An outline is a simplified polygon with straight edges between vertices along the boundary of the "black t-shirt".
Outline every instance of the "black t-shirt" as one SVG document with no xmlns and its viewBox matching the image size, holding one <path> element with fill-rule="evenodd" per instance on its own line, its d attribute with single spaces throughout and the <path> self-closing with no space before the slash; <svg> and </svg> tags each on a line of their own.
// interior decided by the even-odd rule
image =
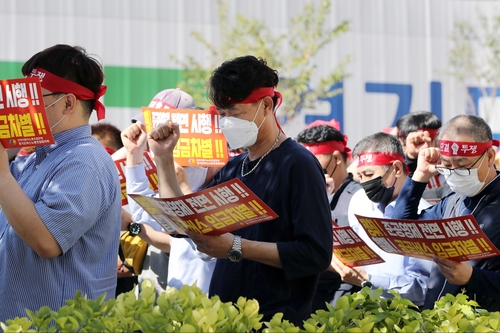
<svg viewBox="0 0 500 333">
<path fill-rule="evenodd" d="M 283 269 L 276 268 L 254 261 L 244 259 L 237 263 L 224 259 L 218 259 L 213 274 L 209 292 L 210 296 L 219 295 L 222 301 L 236 302 L 239 296 L 258 300 L 263 319 L 268 321 L 276 312 L 283 312 L 284 318 L 302 327 L 302 321 L 310 317 L 312 301 L 320 273 L 326 270 L 330 263 L 332 254 L 332 228 L 330 210 L 325 189 L 325 179 L 320 165 L 315 157 L 303 147 L 291 139 L 287 139 L 281 145 L 266 156 L 252 173 L 242 178 L 242 164 L 246 153 L 233 157 L 215 176 L 213 181 L 208 187 L 227 181 L 236 177 L 240 179 L 280 217 L 274 220 L 253 225 L 233 232 L 245 239 L 277 243 L 280 258 Z M 251 162 L 245 161 L 244 172 L 248 172 L 258 163 L 258 159 Z"/>
</svg>

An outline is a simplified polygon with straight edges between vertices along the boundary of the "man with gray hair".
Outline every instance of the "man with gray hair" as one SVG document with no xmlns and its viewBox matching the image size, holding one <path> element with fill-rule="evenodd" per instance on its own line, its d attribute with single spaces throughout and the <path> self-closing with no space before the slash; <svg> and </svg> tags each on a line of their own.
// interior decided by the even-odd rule
<svg viewBox="0 0 500 333">
<path fill-rule="evenodd" d="M 385 263 L 350 268 L 342 264 L 340 260 L 334 256 L 332 266 L 342 277 L 344 281 L 357 286 L 378 288 L 383 287 L 383 297 L 393 297 L 387 290 L 397 290 L 401 296 L 410 300 L 417 306 L 423 305 L 427 290 L 430 273 L 433 265 L 431 261 L 418 259 L 400 255 L 387 253 L 379 248 L 369 237 L 358 221 L 354 214 L 371 217 L 386 218 L 392 218 L 395 204 L 406 177 L 406 166 L 404 162 L 404 154 L 400 141 L 394 136 L 381 132 L 366 137 L 359 142 L 354 149 L 353 156 L 358 157 L 357 173 L 364 191 L 359 191 L 354 194 L 350 202 L 348 214 L 350 225 L 375 253 L 384 259 Z M 417 201 L 418 208 L 425 208 L 430 205 L 424 200 Z"/>
<path fill-rule="evenodd" d="M 439 219 L 472 214 L 485 234 L 496 247 L 500 247 L 500 229 L 497 224 L 500 219 L 500 188 L 499 173 L 495 168 L 495 149 L 491 146 L 498 146 L 498 141 L 492 139 L 491 127 L 481 118 L 474 115 L 460 115 L 453 118 L 442 127 L 439 136 L 439 148 L 426 148 L 419 152 L 417 167 L 412 177 L 406 180 L 395 208 L 394 219 Z M 500 256 L 465 262 L 458 262 L 435 256 L 433 260 L 438 266 L 433 269 L 424 308 L 432 308 L 436 300 L 448 293 L 456 295 L 465 289 L 468 296 L 478 302 L 481 307 L 491 311 L 500 311 Z M 443 174 L 453 193 L 440 200 L 436 205 L 418 213 L 416 205 L 429 179 L 437 173 Z"/>
</svg>

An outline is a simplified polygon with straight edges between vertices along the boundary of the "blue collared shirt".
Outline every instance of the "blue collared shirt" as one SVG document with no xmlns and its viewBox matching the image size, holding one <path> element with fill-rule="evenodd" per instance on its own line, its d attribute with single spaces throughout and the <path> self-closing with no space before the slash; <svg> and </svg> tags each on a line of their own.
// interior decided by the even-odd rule
<svg viewBox="0 0 500 333">
<path fill-rule="evenodd" d="M 27 196 L 32 200 L 41 219 L 61 247 L 63 254 L 55 258 L 44 259 L 29 247 L 16 233 L 10 225 L 3 211 L 0 214 L 0 321 L 26 315 L 25 309 L 36 310 L 46 305 L 56 311 L 70 299 L 74 298 L 75 290 L 80 290 L 90 299 L 94 299 L 106 292 L 108 299 L 114 297 L 117 277 L 116 271 L 121 215 L 121 196 L 118 176 L 115 165 L 100 143 L 91 136 L 91 127 L 86 125 L 59 133 L 54 136 L 55 144 L 36 148 L 36 152 L 24 160 L 16 160 L 11 163 L 11 172 Z M 21 167 L 17 163 L 25 163 Z"/>
</svg>

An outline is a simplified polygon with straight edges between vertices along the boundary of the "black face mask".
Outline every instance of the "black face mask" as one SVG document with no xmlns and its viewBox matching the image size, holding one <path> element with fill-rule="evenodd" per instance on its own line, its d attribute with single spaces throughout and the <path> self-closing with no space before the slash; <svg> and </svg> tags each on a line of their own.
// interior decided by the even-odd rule
<svg viewBox="0 0 500 333">
<path fill-rule="evenodd" d="M 361 183 L 361 187 L 362 186 L 367 196 L 372 202 L 376 203 L 380 203 L 386 205 L 390 203 L 394 192 L 394 187 L 395 181 L 392 187 L 386 187 L 384 182 L 382 176 L 377 177 L 366 182 Z"/>
<path fill-rule="evenodd" d="M 332 160 L 333 154 L 332 156 L 331 154 L 330 159 L 327 165 L 323 170 L 323 173 L 326 174 L 328 173 L 327 170 L 327 169 L 329 166 Z M 329 177 L 332 178 L 332 176 L 336 170 L 336 169 L 338 165 L 337 163 L 334 168 L 334 169 L 331 174 L 329 174 Z"/>
</svg>

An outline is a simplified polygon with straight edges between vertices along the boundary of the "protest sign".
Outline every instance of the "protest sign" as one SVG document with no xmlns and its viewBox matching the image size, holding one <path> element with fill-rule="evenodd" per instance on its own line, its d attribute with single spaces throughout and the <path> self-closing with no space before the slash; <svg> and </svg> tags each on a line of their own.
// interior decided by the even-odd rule
<svg viewBox="0 0 500 333">
<path fill-rule="evenodd" d="M 33 78 L 23 78 L 7 80 L 0 80 L 0 142 L 6 148 L 12 148 L 47 145 L 53 144 L 54 140 L 49 125 L 45 110 L 39 78 L 34 76 Z"/>
<path fill-rule="evenodd" d="M 385 262 L 379 255 L 369 248 L 369 247 L 356 233 L 350 226 L 333 227 L 333 238 L 334 244 L 333 251 L 337 258 L 348 267 L 363 266 L 381 263 Z"/>
<path fill-rule="evenodd" d="M 144 152 L 144 158 L 143 160 L 147 178 L 148 178 L 150 185 L 149 187 L 154 191 L 157 192 L 158 188 L 158 178 L 157 171 L 156 167 L 151 158 L 148 152 Z M 126 179 L 125 175 L 124 168 L 126 164 L 126 158 L 121 159 L 114 161 L 117 168 L 118 173 L 119 177 L 122 196 L 122 206 L 127 205 L 128 201 L 126 190 Z"/>
<path fill-rule="evenodd" d="M 478 225 L 473 215 L 468 215 L 438 220 L 401 220 L 381 218 L 366 217 L 354 214 L 365 230 L 369 238 L 385 252 L 431 260 L 434 255 L 457 261 L 477 260 L 500 255 L 500 251 L 491 242 Z"/>
<path fill-rule="evenodd" d="M 277 214 L 273 211 L 245 185 L 238 178 L 231 180 L 198 192 L 174 198 L 155 198 L 132 194 L 128 195 L 135 201 L 170 234 L 184 234 L 187 229 L 203 234 L 212 235 L 218 235 L 236 230 L 250 225 L 268 221 L 277 218 Z"/>
<path fill-rule="evenodd" d="M 225 138 L 219 127 L 219 116 L 216 110 L 191 110 L 169 109 L 159 109 L 144 107 L 142 109 L 147 132 L 170 119 L 179 124 L 180 136 L 179 140 L 173 152 L 175 161 L 182 166 L 196 166 L 217 167 L 225 165 L 228 159 L 228 154 L 227 143 Z"/>
</svg>

